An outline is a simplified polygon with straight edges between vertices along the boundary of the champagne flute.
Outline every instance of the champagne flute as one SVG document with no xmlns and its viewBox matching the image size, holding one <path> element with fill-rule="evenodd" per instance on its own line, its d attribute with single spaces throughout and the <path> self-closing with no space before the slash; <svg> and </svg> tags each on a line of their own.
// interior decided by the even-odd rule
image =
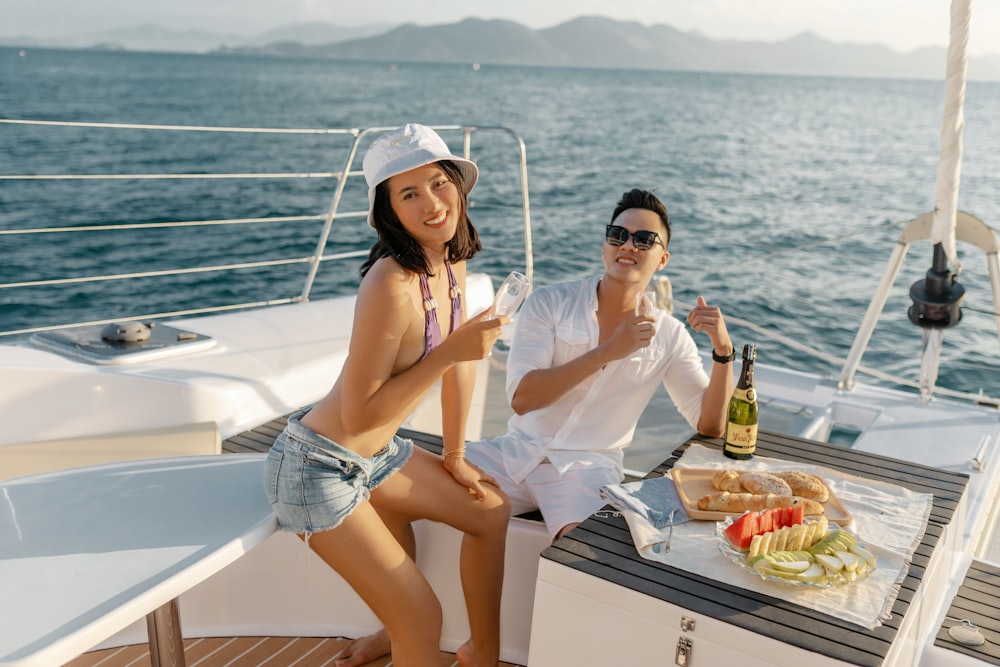
<svg viewBox="0 0 1000 667">
<path fill-rule="evenodd" d="M 502 317 L 511 317 L 517 310 L 528 294 L 531 284 L 525 275 L 516 271 L 512 271 L 503 282 L 497 291 L 492 310 L 491 319 Z"/>
<path fill-rule="evenodd" d="M 635 316 L 644 316 L 655 317 L 657 294 L 653 289 L 647 289 L 636 294 Z"/>
</svg>

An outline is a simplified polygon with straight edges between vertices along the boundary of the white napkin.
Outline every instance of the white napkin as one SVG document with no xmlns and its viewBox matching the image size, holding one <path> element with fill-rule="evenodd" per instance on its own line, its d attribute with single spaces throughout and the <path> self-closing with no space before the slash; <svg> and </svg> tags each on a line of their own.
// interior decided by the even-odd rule
<svg viewBox="0 0 1000 667">
<path fill-rule="evenodd" d="M 769 581 L 738 565 L 719 548 L 715 521 L 691 521 L 674 527 L 668 550 L 639 547 L 650 538 L 632 528 L 635 518 L 629 521 L 629 515 L 636 513 L 630 508 L 620 509 L 628 522 L 639 553 L 642 557 L 744 588 L 765 593 L 873 630 L 891 616 L 891 609 L 908 570 L 910 560 L 920 541 L 932 504 L 932 494 L 914 492 L 899 486 L 861 478 L 818 466 L 757 456 L 748 461 L 736 462 L 725 458 L 720 451 L 692 443 L 674 468 L 725 468 L 780 470 L 802 470 L 821 477 L 853 517 L 850 528 L 878 558 L 877 568 L 863 580 L 840 586 L 822 587 Z"/>
</svg>

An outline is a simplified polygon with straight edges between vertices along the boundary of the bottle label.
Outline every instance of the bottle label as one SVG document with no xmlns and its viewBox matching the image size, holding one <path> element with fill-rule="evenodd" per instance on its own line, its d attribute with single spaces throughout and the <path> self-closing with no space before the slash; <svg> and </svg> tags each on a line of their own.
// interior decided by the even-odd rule
<svg viewBox="0 0 1000 667">
<path fill-rule="evenodd" d="M 745 389 L 742 389 L 738 387 L 734 389 L 733 398 L 739 399 L 751 403 L 756 401 L 756 394 L 754 389 L 752 386 Z"/>
<path fill-rule="evenodd" d="M 728 423 L 725 439 L 725 448 L 735 453 L 748 454 L 753 454 L 756 446 L 758 428 L 757 424 L 747 425 L 743 425 L 732 423 Z"/>
</svg>

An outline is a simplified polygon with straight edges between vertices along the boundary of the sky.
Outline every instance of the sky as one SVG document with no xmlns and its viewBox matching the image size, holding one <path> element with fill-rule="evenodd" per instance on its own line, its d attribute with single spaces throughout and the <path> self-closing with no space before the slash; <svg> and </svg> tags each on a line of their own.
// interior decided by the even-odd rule
<svg viewBox="0 0 1000 667">
<path fill-rule="evenodd" d="M 292 23 L 319 21 L 354 27 L 374 23 L 430 25 L 455 22 L 468 17 L 509 19 L 535 29 L 550 27 L 579 16 L 594 15 L 647 24 L 667 24 L 684 31 L 698 31 L 711 38 L 778 41 L 808 30 L 834 42 L 881 43 L 903 53 L 925 46 L 944 46 L 948 43 L 950 0 L 611 0 L 429 0 L 421 3 L 410 0 L 0 0 L 0 36 L 54 37 L 150 23 L 173 29 L 200 29 L 213 32 L 252 35 Z M 970 56 L 1000 52 L 1000 0 L 974 0 L 969 43 Z"/>
</svg>

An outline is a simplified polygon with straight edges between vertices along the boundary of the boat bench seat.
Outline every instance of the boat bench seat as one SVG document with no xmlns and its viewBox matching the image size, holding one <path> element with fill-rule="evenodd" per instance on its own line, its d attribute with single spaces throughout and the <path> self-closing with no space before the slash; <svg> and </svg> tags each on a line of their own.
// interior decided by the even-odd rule
<svg viewBox="0 0 1000 667">
<path fill-rule="evenodd" d="M 222 451 L 219 430 L 214 420 L 176 426 L 6 445 L 0 446 L 0 480 L 34 474 L 84 466 L 170 456 L 205 455 L 218 454 Z"/>
</svg>

